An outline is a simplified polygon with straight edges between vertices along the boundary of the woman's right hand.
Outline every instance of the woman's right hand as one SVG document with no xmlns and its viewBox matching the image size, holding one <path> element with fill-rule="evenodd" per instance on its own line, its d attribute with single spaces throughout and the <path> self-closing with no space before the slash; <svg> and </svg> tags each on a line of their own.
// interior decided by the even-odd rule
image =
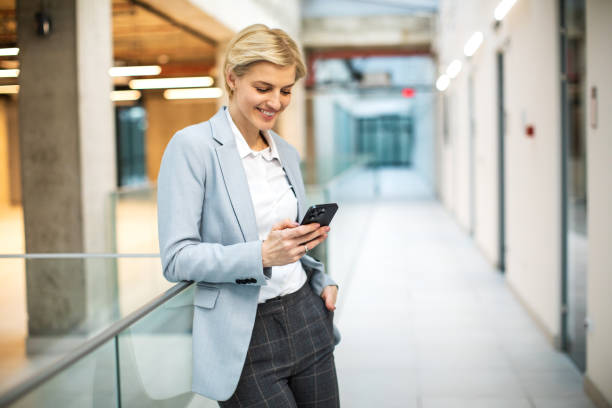
<svg viewBox="0 0 612 408">
<path fill-rule="evenodd" d="M 306 253 L 306 249 L 311 250 L 325 240 L 330 229 L 327 225 L 322 227 L 318 223 L 302 225 L 288 219 L 273 226 L 267 238 L 262 245 L 262 258 L 264 267 L 279 266 L 289 264 L 297 261 Z"/>
</svg>

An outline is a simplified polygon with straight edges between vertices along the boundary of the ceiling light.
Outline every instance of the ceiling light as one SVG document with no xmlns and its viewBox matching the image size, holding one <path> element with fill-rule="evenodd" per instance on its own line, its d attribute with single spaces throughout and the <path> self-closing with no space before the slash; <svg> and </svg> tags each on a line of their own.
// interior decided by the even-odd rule
<svg viewBox="0 0 612 408">
<path fill-rule="evenodd" d="M 456 77 L 460 72 L 462 68 L 462 64 L 460 60 L 456 59 L 451 62 L 447 68 L 446 73 L 448 77 L 452 79 Z"/>
<path fill-rule="evenodd" d="M 130 88 L 135 89 L 152 89 L 175 88 L 207 87 L 212 85 L 214 82 L 211 76 L 205 76 L 203 77 L 193 77 L 171 78 L 141 79 L 135 79 L 130 81 L 129 84 Z"/>
<path fill-rule="evenodd" d="M 11 77 L 18 77 L 19 75 L 20 70 L 18 69 L 0 69 L 0 77 L 6 78 Z"/>
<path fill-rule="evenodd" d="M 136 76 L 159 75 L 161 72 L 161 67 L 157 65 L 153 65 L 149 66 L 133 66 L 113 67 L 109 69 L 109 75 L 113 77 L 132 76 Z"/>
<path fill-rule="evenodd" d="M 203 88 L 181 89 L 167 89 L 164 93 L 164 98 L 169 99 L 199 99 L 218 98 L 222 96 L 223 92 L 220 88 Z"/>
<path fill-rule="evenodd" d="M 501 21 L 506 15 L 516 2 L 516 0 L 502 0 L 495 9 L 494 12 L 494 17 L 497 21 Z"/>
<path fill-rule="evenodd" d="M 116 91 L 111 91 L 111 100 L 114 101 L 129 101 L 138 100 L 141 96 L 141 92 L 137 90 L 118 90 Z"/>
<path fill-rule="evenodd" d="M 17 94 L 19 90 L 19 85 L 1 85 L 0 88 L 0 94 Z"/>
<path fill-rule="evenodd" d="M 0 48 L 0 56 L 14 56 L 18 55 L 19 51 L 19 48 Z"/>
<path fill-rule="evenodd" d="M 466 43 L 464 47 L 464 54 L 468 57 L 473 56 L 483 42 L 484 37 L 482 32 L 479 31 L 472 34 L 472 35 Z"/>
<path fill-rule="evenodd" d="M 447 89 L 450 83 L 450 79 L 448 75 L 444 74 L 442 74 L 438 79 L 436 82 L 436 87 L 439 91 L 443 91 Z"/>
</svg>

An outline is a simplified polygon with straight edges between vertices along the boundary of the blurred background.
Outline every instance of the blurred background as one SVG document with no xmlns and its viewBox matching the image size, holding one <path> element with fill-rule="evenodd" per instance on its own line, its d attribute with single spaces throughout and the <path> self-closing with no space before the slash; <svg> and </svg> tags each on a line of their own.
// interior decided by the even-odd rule
<svg viewBox="0 0 612 408">
<path fill-rule="evenodd" d="M 295 86 L 291 102 L 274 129 L 300 151 L 309 204 L 336 202 L 340 205 L 328 240 L 316 250 L 340 288 L 336 323 L 344 337 L 335 352 L 343 407 L 610 407 L 612 403 L 612 183 L 612 82 L 609 75 L 612 58 L 612 3 L 608 0 L 173 0 L 0 0 L 0 406 L 100 406 L 211 407 L 217 404 L 191 392 L 191 321 L 193 314 L 193 286 L 189 283 L 172 284 L 163 280 L 157 239 L 156 180 L 164 148 L 176 130 L 208 119 L 226 102 L 220 70 L 226 41 L 247 25 L 261 23 L 286 30 L 301 46 L 308 69 L 308 76 Z"/>
</svg>

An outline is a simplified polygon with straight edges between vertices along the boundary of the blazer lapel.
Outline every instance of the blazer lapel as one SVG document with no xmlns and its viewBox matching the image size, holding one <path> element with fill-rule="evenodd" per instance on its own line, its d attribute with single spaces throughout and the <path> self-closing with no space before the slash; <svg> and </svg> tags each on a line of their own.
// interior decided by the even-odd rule
<svg viewBox="0 0 612 408">
<path fill-rule="evenodd" d="M 293 154 L 285 144 L 284 140 L 279 141 L 280 137 L 270 131 L 275 140 L 281 163 L 286 174 L 290 184 L 295 191 L 298 203 L 298 222 L 301 222 L 305 211 L 304 207 L 306 200 L 305 195 L 300 178 L 299 163 L 293 159 Z"/>
<path fill-rule="evenodd" d="M 221 108 L 210 120 L 213 136 L 221 145 L 216 147 L 216 152 L 226 188 L 236 217 L 244 238 L 245 242 L 257 240 L 259 239 L 257 228 L 256 219 L 245 171 L 236 146 L 234 136 L 225 116 L 224 108 Z"/>
</svg>

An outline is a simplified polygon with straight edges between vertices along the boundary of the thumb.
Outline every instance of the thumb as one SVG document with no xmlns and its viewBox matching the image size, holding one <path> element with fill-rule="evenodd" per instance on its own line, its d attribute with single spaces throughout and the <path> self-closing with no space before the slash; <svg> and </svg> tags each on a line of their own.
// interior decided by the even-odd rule
<svg viewBox="0 0 612 408">
<path fill-rule="evenodd" d="M 329 293 L 324 293 L 322 296 L 323 299 L 325 304 L 326 308 L 331 311 L 334 311 L 336 307 L 332 299 L 334 297 L 327 294 Z"/>
</svg>

